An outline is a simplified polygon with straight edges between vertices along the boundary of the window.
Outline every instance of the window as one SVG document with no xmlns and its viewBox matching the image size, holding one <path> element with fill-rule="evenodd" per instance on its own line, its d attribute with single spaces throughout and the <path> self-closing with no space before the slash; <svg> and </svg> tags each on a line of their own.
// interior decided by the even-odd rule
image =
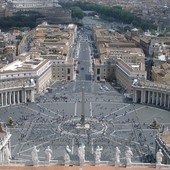
<svg viewBox="0 0 170 170">
<path fill-rule="evenodd" d="M 67 74 L 70 74 L 70 68 L 67 69 Z"/>
<path fill-rule="evenodd" d="M 100 74 L 100 69 L 97 69 L 97 74 Z"/>
</svg>

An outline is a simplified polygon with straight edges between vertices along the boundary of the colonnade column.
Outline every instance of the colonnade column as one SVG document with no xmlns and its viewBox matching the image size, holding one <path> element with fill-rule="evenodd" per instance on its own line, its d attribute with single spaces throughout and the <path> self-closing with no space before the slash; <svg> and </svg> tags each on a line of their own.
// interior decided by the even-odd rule
<svg viewBox="0 0 170 170">
<path fill-rule="evenodd" d="M 162 105 L 163 101 L 162 103 L 163 99 L 163 94 L 161 92 L 160 104 L 161 107 Z"/>
<path fill-rule="evenodd" d="M 13 93 L 13 104 L 15 105 L 16 104 L 15 97 L 15 90 Z"/>
<path fill-rule="evenodd" d="M 8 97 L 7 99 L 8 95 L 7 97 L 8 93 L 9 92 L 5 92 L 5 105 L 8 105 L 8 99 L 7 101 Z"/>
<path fill-rule="evenodd" d="M 144 90 L 144 93 L 143 102 L 146 103 L 146 90 Z"/>
<path fill-rule="evenodd" d="M 134 89 L 133 100 L 133 102 L 137 102 L 137 93 L 136 89 Z"/>
<path fill-rule="evenodd" d="M 9 103 L 11 106 L 11 92 L 9 92 Z"/>
<path fill-rule="evenodd" d="M 150 102 L 150 98 L 151 94 L 150 96 L 150 91 L 148 91 L 148 105 Z"/>
<path fill-rule="evenodd" d="M 1 93 L 1 105 L 3 106 L 4 105 L 3 98 L 3 93 Z"/>
<path fill-rule="evenodd" d="M 27 103 L 27 93 L 25 89 L 24 94 L 24 102 Z"/>
<path fill-rule="evenodd" d="M 34 90 L 31 90 L 31 102 L 34 102 L 35 100 L 34 95 L 35 97 L 35 93 Z"/>
<path fill-rule="evenodd" d="M 20 98 L 19 91 L 17 91 L 17 103 L 20 104 Z"/>
<path fill-rule="evenodd" d="M 166 94 L 164 94 L 164 107 L 166 107 L 166 105 L 167 99 Z"/>
<path fill-rule="evenodd" d="M 152 95 L 152 104 L 156 103 L 155 102 L 155 92 L 153 90 Z"/>
<path fill-rule="evenodd" d="M 159 101 L 159 93 L 157 91 L 156 100 L 156 105 L 158 105 Z"/>
<path fill-rule="evenodd" d="M 141 103 L 143 103 L 144 93 L 144 89 L 142 89 L 141 92 Z"/>
</svg>

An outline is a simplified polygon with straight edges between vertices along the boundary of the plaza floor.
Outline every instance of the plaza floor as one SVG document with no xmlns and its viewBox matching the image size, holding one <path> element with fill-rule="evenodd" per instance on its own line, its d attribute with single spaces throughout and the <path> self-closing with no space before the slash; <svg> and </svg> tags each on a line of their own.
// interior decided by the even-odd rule
<svg viewBox="0 0 170 170">
<path fill-rule="evenodd" d="M 170 119 L 169 111 L 144 105 L 128 103 L 124 102 L 124 97 L 108 83 L 104 85 L 89 81 L 78 81 L 74 82 L 57 82 L 52 85 L 51 90 L 52 92 L 43 93 L 36 96 L 36 102 L 15 106 L 5 107 L 0 109 L 1 117 L 1 121 L 7 122 L 11 116 L 15 126 L 9 128 L 12 135 L 11 140 L 11 150 L 12 158 L 14 159 L 26 161 L 31 160 L 31 152 L 35 144 L 40 150 L 38 154 L 40 160 L 44 160 L 45 156 L 44 152 L 48 145 L 53 151 L 52 160 L 64 161 L 65 146 L 68 145 L 72 151 L 71 154 L 71 160 L 76 161 L 78 160 L 78 148 L 81 143 L 85 143 L 86 160 L 94 161 L 94 153 L 97 146 L 103 146 L 101 161 L 114 161 L 114 155 L 115 147 L 118 146 L 121 151 L 121 161 L 125 162 L 125 152 L 127 146 L 131 147 L 134 155 L 132 160 L 139 163 L 142 159 L 142 155 L 147 154 L 154 153 L 154 138 L 157 133 L 157 129 L 150 129 L 149 126 L 155 119 L 160 125 L 169 126 Z M 81 90 L 83 86 L 85 89 L 85 120 L 90 126 L 89 130 L 84 129 L 78 130 L 75 125 L 79 122 L 81 114 Z M 108 86 L 109 91 L 105 90 L 105 86 Z"/>
</svg>

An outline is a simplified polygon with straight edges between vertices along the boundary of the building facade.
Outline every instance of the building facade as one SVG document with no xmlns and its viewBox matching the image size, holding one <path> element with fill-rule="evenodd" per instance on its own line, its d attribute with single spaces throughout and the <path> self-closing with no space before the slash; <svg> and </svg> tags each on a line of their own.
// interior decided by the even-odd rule
<svg viewBox="0 0 170 170">
<path fill-rule="evenodd" d="M 58 0 L 7 0 L 7 2 L 12 3 L 13 8 L 19 9 L 38 8 L 54 7 L 59 7 Z"/>
</svg>

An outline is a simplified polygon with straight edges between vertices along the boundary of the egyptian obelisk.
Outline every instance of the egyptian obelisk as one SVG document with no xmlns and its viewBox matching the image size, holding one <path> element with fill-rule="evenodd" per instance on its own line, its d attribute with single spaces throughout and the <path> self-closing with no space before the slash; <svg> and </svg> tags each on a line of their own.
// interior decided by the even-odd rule
<svg viewBox="0 0 170 170">
<path fill-rule="evenodd" d="M 82 101 L 81 105 L 82 103 L 81 110 L 81 116 L 80 123 L 83 128 L 85 125 L 85 100 L 84 91 L 84 87 L 82 87 L 82 99 L 81 103 Z"/>
</svg>

